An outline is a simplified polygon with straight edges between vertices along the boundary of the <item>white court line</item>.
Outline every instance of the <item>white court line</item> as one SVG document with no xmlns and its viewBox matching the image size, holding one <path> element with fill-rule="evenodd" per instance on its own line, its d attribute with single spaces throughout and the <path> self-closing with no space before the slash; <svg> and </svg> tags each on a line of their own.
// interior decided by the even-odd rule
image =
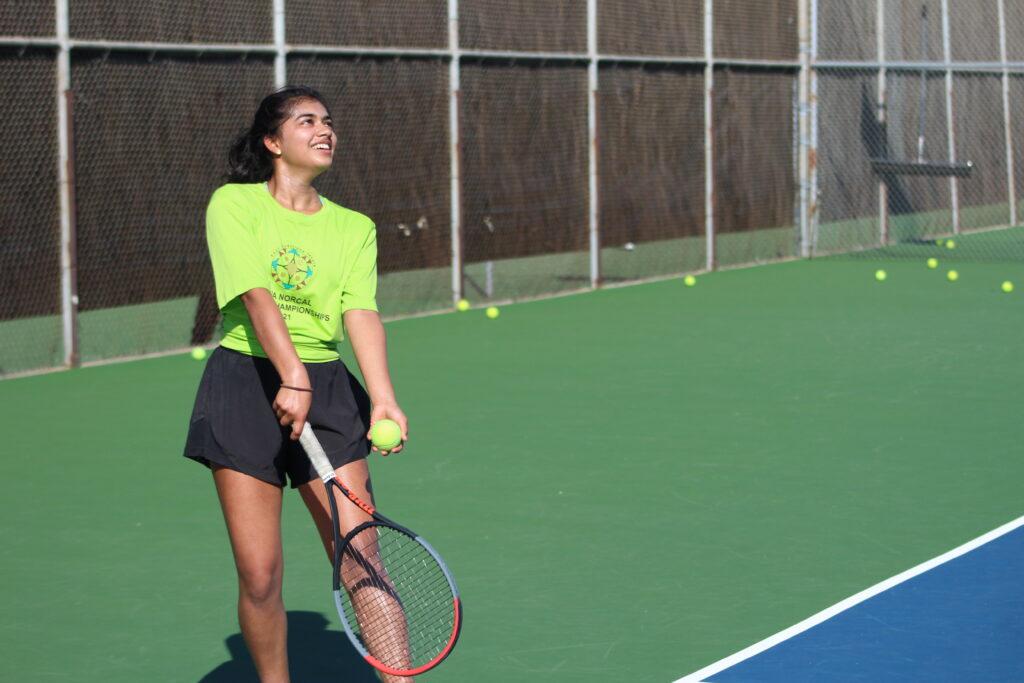
<svg viewBox="0 0 1024 683">
<path fill-rule="evenodd" d="M 721 672 L 809 629 L 870 598 L 912 578 L 971 551 L 1024 525 L 1024 515 L 937 557 L 916 566 L 845 599 L 794 625 L 738 652 L 675 681 L 674 683 L 700 683 L 707 677 Z"/>
</svg>

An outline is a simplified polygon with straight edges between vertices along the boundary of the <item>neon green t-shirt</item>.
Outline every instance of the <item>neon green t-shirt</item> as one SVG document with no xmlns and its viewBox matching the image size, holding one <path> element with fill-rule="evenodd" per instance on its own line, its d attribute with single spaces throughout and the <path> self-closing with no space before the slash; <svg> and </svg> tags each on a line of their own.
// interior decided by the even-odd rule
<svg viewBox="0 0 1024 683">
<path fill-rule="evenodd" d="M 343 337 L 342 314 L 350 309 L 376 310 L 376 235 L 374 223 L 367 217 L 321 197 L 322 209 L 310 215 L 287 209 L 274 199 L 265 184 L 226 184 L 213 193 L 206 212 L 206 232 L 216 285 L 217 302 L 223 316 L 223 347 L 265 358 L 240 295 L 254 288 L 268 289 L 281 311 L 300 359 L 305 362 L 322 362 L 338 359 L 337 344 Z"/>
</svg>

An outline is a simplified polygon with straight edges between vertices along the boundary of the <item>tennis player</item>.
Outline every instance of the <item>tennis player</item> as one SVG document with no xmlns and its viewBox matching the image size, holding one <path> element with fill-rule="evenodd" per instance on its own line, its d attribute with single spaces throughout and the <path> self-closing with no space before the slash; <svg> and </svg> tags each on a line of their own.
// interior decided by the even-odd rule
<svg viewBox="0 0 1024 683">
<path fill-rule="evenodd" d="M 366 458 L 370 450 L 368 430 L 378 419 L 394 419 L 408 438 L 407 418 L 398 405 L 388 370 L 385 333 L 375 303 L 377 276 L 375 227 L 369 218 L 320 196 L 311 182 L 330 167 L 339 141 L 328 109 L 320 93 L 305 87 L 286 87 L 267 96 L 260 104 L 252 124 L 230 148 L 228 183 L 215 191 L 207 208 L 206 232 L 215 279 L 217 302 L 223 317 L 223 341 L 209 359 L 198 390 L 184 455 L 211 468 L 230 539 L 239 578 L 238 615 L 241 629 L 262 683 L 289 682 L 286 642 L 286 614 L 282 599 L 283 566 L 280 519 L 285 482 L 298 489 L 331 558 L 332 524 L 326 494 L 297 440 L 307 420 L 323 445 L 341 481 L 358 496 L 372 501 L 372 490 Z M 346 331 L 367 387 L 365 391 L 340 360 L 336 347 Z M 342 502 L 342 534 L 370 517 L 355 506 Z M 411 681 L 387 676 L 386 681 Z"/>
</svg>

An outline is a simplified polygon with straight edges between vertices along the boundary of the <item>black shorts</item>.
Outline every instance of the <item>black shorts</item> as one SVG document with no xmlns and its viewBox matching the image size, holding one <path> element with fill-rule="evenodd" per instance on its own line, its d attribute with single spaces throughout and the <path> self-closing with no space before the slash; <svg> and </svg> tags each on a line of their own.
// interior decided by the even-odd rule
<svg viewBox="0 0 1024 683">
<path fill-rule="evenodd" d="M 270 360 L 219 347 L 210 356 L 198 390 L 188 432 L 184 455 L 209 467 L 222 466 L 247 474 L 283 488 L 287 476 L 294 488 L 318 477 L 298 442 L 290 439 L 290 427 L 281 427 L 271 406 L 280 387 L 280 379 Z M 367 456 L 371 446 L 366 437 L 369 423 L 370 402 L 366 392 L 341 361 L 337 360 L 323 363 L 305 363 L 314 393 L 307 419 L 335 468 Z"/>
</svg>

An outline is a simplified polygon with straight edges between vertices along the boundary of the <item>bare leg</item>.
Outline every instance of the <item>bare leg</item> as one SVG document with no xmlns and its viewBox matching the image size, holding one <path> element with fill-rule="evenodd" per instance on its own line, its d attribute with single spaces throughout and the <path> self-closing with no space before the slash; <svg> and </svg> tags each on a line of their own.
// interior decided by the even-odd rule
<svg viewBox="0 0 1024 683">
<path fill-rule="evenodd" d="M 230 469 L 216 468 L 213 474 L 229 534 L 239 579 L 238 617 L 242 633 L 258 672 L 260 683 L 289 683 L 286 642 L 287 622 L 281 593 L 283 570 L 280 524 L 282 493 L 280 488 Z"/>
<path fill-rule="evenodd" d="M 311 514 L 329 559 L 332 564 L 334 551 L 332 522 L 329 504 L 325 488 L 319 480 L 314 480 L 299 487 L 300 494 Z M 336 474 L 341 482 L 359 498 L 372 503 L 369 469 L 365 460 L 358 460 L 336 469 Z M 339 495 L 337 502 L 340 530 L 342 536 L 359 524 L 371 520 L 370 516 L 356 506 Z M 368 586 L 355 592 L 353 605 L 359 610 L 359 601 L 361 597 L 371 600 L 379 599 L 383 596 L 390 600 L 394 600 L 377 589 Z M 342 576 L 345 586 L 355 585 L 368 576 L 363 570 L 350 577 L 351 570 L 347 561 Z M 381 680 L 387 683 L 412 683 L 414 679 L 410 677 L 399 677 L 381 674 Z M 392 639 L 396 638 L 407 641 L 405 634 L 390 634 Z M 368 642 L 367 646 L 371 653 L 375 650 L 372 642 Z M 368 556 L 376 556 L 376 553 L 367 553 Z M 359 597 L 360 592 L 367 595 Z M 386 576 L 381 567 L 381 573 Z"/>
</svg>

